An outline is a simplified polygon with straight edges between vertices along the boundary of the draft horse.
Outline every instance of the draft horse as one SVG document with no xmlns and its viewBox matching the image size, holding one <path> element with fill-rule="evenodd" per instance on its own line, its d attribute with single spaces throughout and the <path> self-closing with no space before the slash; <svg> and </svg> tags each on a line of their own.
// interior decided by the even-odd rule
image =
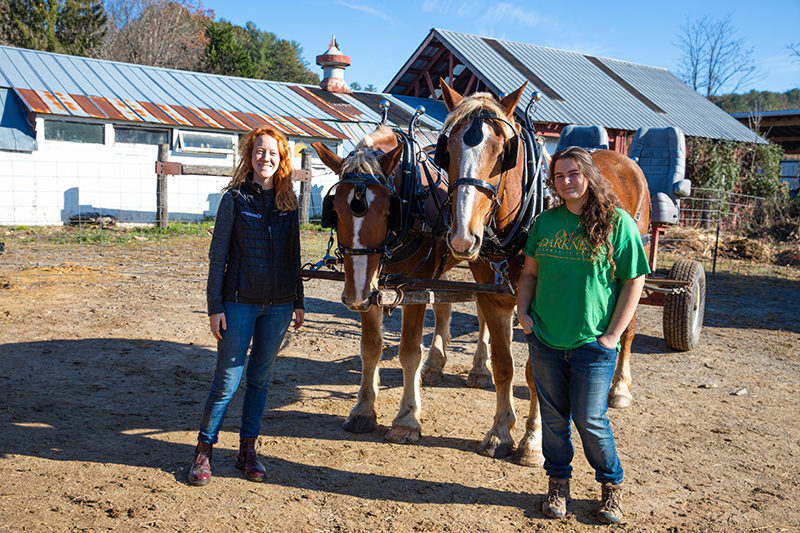
<svg viewBox="0 0 800 533">
<path fill-rule="evenodd" d="M 377 426 L 375 403 L 378 390 L 378 367 L 383 345 L 382 308 L 376 305 L 372 296 L 378 287 L 380 274 L 409 274 L 416 278 L 433 278 L 450 269 L 457 261 L 450 257 L 443 235 L 435 236 L 435 228 L 443 215 L 441 206 L 437 206 L 434 193 L 428 191 L 418 217 L 415 231 L 407 222 L 407 203 L 397 193 L 405 188 L 404 180 L 412 179 L 402 169 L 408 164 L 417 164 L 416 159 L 400 165 L 406 143 L 387 127 L 380 126 L 373 132 L 365 136 L 347 157 L 341 158 L 319 143 L 312 143 L 323 163 L 339 175 L 340 179 L 332 196 L 332 209 L 335 214 L 339 251 L 343 258 L 345 277 L 342 301 L 347 307 L 361 314 L 361 350 L 362 372 L 357 402 L 343 425 L 344 430 L 361 433 L 373 431 Z M 403 372 L 403 392 L 399 410 L 386 437 L 391 442 L 402 443 L 416 442 L 420 437 L 420 382 L 423 328 L 426 304 L 403 305 L 401 335 L 398 356 Z M 428 358 L 444 362 L 446 347 L 450 339 L 449 331 L 451 308 L 449 304 L 434 304 L 435 330 Z M 439 190 L 442 203 L 446 197 L 446 183 L 440 179 Z M 409 231 L 414 235 L 405 240 L 404 231 Z"/>
<path fill-rule="evenodd" d="M 514 111 L 525 86 L 498 101 L 489 93 L 477 93 L 465 98 L 441 80 L 443 98 L 450 113 L 443 128 L 449 131 L 445 148 L 449 156 L 448 169 L 451 183 L 452 221 L 447 241 L 453 256 L 461 260 L 479 263 L 485 262 L 485 229 L 489 228 L 499 238 L 507 236 L 521 207 L 524 157 L 517 157 L 512 166 L 508 154 L 512 139 L 520 134 L 520 127 L 514 119 Z M 647 234 L 650 222 L 649 190 L 641 169 L 625 155 L 609 150 L 592 151 L 592 159 L 611 186 L 622 206 L 636 221 L 641 234 Z M 482 297 L 478 301 L 490 331 L 493 369 L 498 390 L 510 388 L 510 376 L 498 376 L 498 367 L 505 375 L 511 367 L 510 335 L 512 315 L 515 303 L 511 297 Z M 628 407 L 632 402 L 630 365 L 631 345 L 635 332 L 635 316 L 621 337 L 621 348 L 609 395 L 609 406 L 619 408 Z M 529 442 L 539 442 L 535 434 L 541 429 L 534 392 L 525 435 L 519 446 L 524 454 Z M 514 284 L 518 281 L 521 267 L 516 261 L 509 260 L 508 274 Z M 486 273 L 479 277 L 473 268 L 477 281 L 486 281 L 492 274 Z M 514 421 L 513 407 L 508 404 L 508 420 Z M 532 391 L 532 379 L 528 368 L 525 374 Z"/>
</svg>

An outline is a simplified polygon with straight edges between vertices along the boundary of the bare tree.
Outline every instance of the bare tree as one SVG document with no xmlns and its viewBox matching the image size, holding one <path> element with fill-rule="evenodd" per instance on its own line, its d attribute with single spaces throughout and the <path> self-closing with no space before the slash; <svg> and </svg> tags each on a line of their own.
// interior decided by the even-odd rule
<svg viewBox="0 0 800 533">
<path fill-rule="evenodd" d="M 787 47 L 790 51 L 794 58 L 793 58 L 796 62 L 800 62 L 800 42 L 796 42 L 794 43 L 790 43 Z"/>
<path fill-rule="evenodd" d="M 758 75 L 753 56 L 753 47 L 746 47 L 743 39 L 738 37 L 732 22 L 732 14 L 730 13 L 718 19 L 705 16 L 693 21 L 687 19 L 680 41 L 677 45 L 682 51 L 679 74 L 681 78 L 697 92 L 704 92 L 706 96 L 716 95 L 723 88 L 734 93 L 742 86 L 756 79 Z"/>
<path fill-rule="evenodd" d="M 213 15 L 191 0 L 112 0 L 107 3 L 109 14 L 109 26 L 108 37 L 102 52 L 102 57 L 119 61 L 170 68 L 190 70 L 199 70 L 203 64 L 205 43 L 205 26 Z"/>
</svg>

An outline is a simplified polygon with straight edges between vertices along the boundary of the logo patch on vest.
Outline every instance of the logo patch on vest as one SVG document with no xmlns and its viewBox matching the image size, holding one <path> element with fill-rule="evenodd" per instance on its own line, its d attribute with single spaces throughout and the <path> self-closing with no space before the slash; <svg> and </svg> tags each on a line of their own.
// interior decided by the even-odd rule
<svg viewBox="0 0 800 533">
<path fill-rule="evenodd" d="M 261 214 L 257 213 L 254 213 L 246 211 L 242 211 L 242 214 L 246 216 L 257 218 L 261 218 Z"/>
</svg>

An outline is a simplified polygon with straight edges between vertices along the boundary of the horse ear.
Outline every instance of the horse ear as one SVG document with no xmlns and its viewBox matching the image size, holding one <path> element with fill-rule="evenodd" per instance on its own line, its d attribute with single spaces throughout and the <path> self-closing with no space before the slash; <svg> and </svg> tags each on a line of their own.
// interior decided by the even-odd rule
<svg viewBox="0 0 800 533">
<path fill-rule="evenodd" d="M 522 86 L 515 91 L 507 95 L 500 100 L 500 104 L 504 109 L 507 117 L 512 118 L 517 105 L 522 95 L 522 93 L 528 82 L 526 81 Z"/>
<path fill-rule="evenodd" d="M 319 142 L 314 142 L 310 144 L 315 150 L 320 158 L 326 166 L 332 170 L 338 175 L 341 170 L 343 159 L 331 151 L 323 144 Z"/>
<path fill-rule="evenodd" d="M 463 100 L 463 96 L 455 90 L 450 88 L 443 78 L 440 78 L 440 87 L 442 91 L 442 96 L 449 111 L 453 111 L 461 102 Z"/>
<path fill-rule="evenodd" d="M 404 143 L 400 143 L 396 148 L 389 152 L 379 156 L 379 163 L 384 176 L 388 177 L 392 174 L 398 165 L 402 156 L 404 147 Z"/>
</svg>

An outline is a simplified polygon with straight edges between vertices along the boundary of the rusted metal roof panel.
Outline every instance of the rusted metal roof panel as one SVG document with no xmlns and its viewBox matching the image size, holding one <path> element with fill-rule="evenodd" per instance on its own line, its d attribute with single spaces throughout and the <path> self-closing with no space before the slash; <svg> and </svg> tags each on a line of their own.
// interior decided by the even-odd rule
<svg viewBox="0 0 800 533">
<path fill-rule="evenodd" d="M 98 118 L 108 118 L 106 114 L 90 99 L 84 95 L 72 95 L 72 96 L 81 108 L 89 115 Z"/>
<path fill-rule="evenodd" d="M 45 114 L 50 113 L 50 109 L 46 102 L 40 97 L 37 91 L 30 89 L 16 88 L 16 90 L 31 111 Z"/>
<path fill-rule="evenodd" d="M 156 117 L 158 123 L 169 125 L 179 125 L 180 123 L 174 119 L 158 106 L 150 102 L 139 102 L 152 116 Z"/>
<path fill-rule="evenodd" d="M 125 120 L 125 116 L 110 102 L 104 98 L 95 96 L 91 96 L 90 98 L 106 115 L 108 117 L 111 119 L 120 120 Z"/>
</svg>

